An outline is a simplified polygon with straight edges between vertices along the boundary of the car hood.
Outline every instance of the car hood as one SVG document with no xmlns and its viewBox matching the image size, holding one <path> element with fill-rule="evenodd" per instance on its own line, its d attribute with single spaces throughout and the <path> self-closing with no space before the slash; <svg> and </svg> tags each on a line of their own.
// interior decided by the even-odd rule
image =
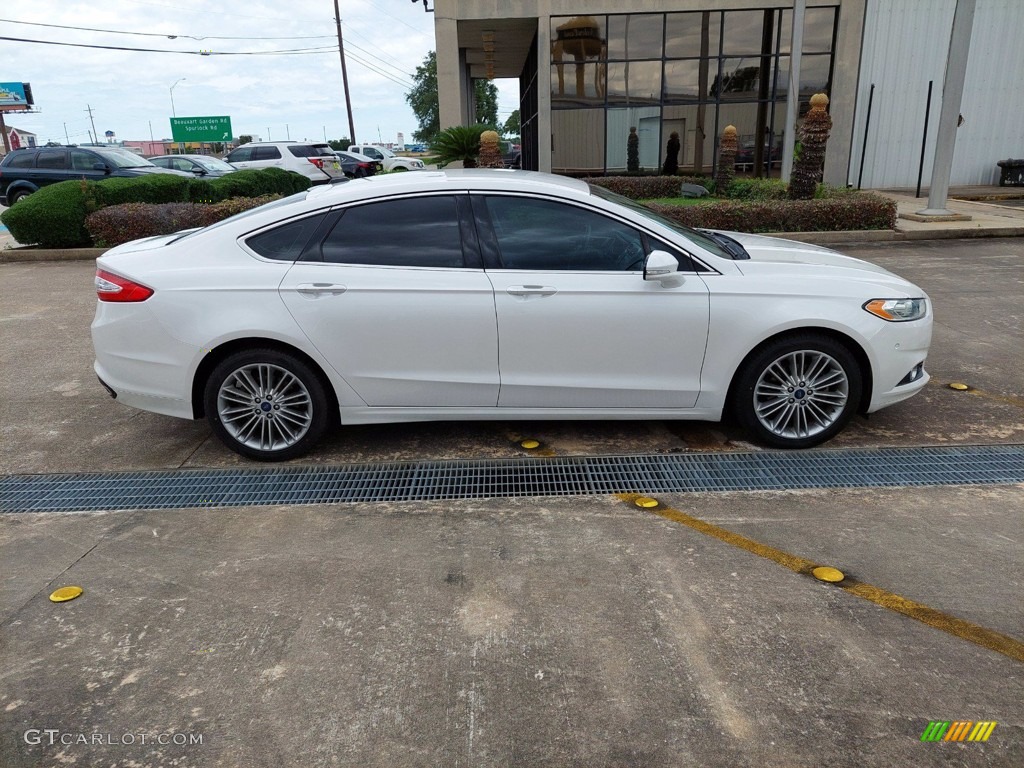
<svg viewBox="0 0 1024 768">
<path fill-rule="evenodd" d="M 741 243 L 750 255 L 752 261 L 771 263 L 802 264 L 814 266 L 830 266 L 869 271 L 887 275 L 895 275 L 886 269 L 862 260 L 847 256 L 827 248 L 797 241 L 765 236 L 733 232 L 721 232 Z M 738 262 L 741 269 L 743 262 Z"/>
</svg>

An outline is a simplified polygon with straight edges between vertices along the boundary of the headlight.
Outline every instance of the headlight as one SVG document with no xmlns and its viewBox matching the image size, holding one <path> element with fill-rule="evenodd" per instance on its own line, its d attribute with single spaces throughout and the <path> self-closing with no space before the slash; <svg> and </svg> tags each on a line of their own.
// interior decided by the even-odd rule
<svg viewBox="0 0 1024 768">
<path fill-rule="evenodd" d="M 867 311 L 887 321 L 896 322 L 902 322 L 918 320 L 924 317 L 927 312 L 927 300 L 922 298 L 914 299 L 876 299 L 866 302 L 862 307 Z"/>
</svg>

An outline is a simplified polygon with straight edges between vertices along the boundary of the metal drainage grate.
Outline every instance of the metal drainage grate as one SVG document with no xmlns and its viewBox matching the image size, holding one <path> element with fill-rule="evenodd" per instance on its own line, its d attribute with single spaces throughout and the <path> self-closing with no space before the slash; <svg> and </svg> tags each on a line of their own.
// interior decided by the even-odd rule
<svg viewBox="0 0 1024 768">
<path fill-rule="evenodd" d="M 253 469 L 156 471 L 102 474 L 12 475 L 0 477 L 0 512 L 81 511 L 420 500 L 602 494 L 622 492 L 661 493 L 1012 483 L 1024 482 L 1024 445 L 933 448 L 541 458 L 490 460 L 403 462 L 322 467 L 281 467 Z"/>
</svg>

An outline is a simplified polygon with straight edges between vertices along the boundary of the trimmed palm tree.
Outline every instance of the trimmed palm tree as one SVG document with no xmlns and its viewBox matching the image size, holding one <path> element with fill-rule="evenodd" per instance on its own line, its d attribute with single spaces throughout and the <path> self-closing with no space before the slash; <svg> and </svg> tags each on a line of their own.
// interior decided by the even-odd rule
<svg viewBox="0 0 1024 768">
<path fill-rule="evenodd" d="M 461 161 L 464 168 L 475 168 L 480 151 L 480 139 L 483 132 L 489 128 L 484 125 L 473 125 L 471 126 L 456 126 L 448 128 L 439 132 L 429 147 L 429 151 L 433 156 L 433 160 L 440 168 L 450 163 Z"/>
</svg>

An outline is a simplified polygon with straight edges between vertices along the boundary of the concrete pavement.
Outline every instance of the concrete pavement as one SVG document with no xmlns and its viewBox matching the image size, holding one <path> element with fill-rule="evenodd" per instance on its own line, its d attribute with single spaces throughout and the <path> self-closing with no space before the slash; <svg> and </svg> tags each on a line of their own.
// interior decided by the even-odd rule
<svg viewBox="0 0 1024 768">
<path fill-rule="evenodd" d="M 537 498 L 99 513 L 0 514 L 0 766 L 383 766 L 756 766 L 760 768 L 931 766 L 1016 766 L 1024 764 L 1024 724 L 1019 661 L 953 632 L 958 619 L 1024 642 L 1020 565 L 1024 485 L 666 495 L 661 504 L 782 553 L 831 565 L 884 593 L 923 603 L 951 620 L 947 629 L 930 626 L 615 497 Z M 93 378 L 88 327 L 95 302 L 90 262 L 0 264 L 0 473 L 250 465 L 215 442 L 205 425 L 133 411 L 111 400 Z M 1024 442 L 1023 239 L 1006 239 L 849 245 L 842 250 L 894 270 L 922 285 L 936 304 L 935 338 L 928 366 L 935 380 L 916 398 L 851 425 L 830 447 Z M 733 428 L 694 422 L 399 425 L 342 429 L 302 463 L 523 455 L 517 436 L 536 437 L 550 455 L 751 449 Z M 997 721 L 986 743 L 926 743 L 920 735 L 932 720 Z M 86 590 L 76 601 L 54 604 L 47 595 L 71 583 Z M 949 381 L 966 381 L 974 391 L 954 392 Z"/>
</svg>

